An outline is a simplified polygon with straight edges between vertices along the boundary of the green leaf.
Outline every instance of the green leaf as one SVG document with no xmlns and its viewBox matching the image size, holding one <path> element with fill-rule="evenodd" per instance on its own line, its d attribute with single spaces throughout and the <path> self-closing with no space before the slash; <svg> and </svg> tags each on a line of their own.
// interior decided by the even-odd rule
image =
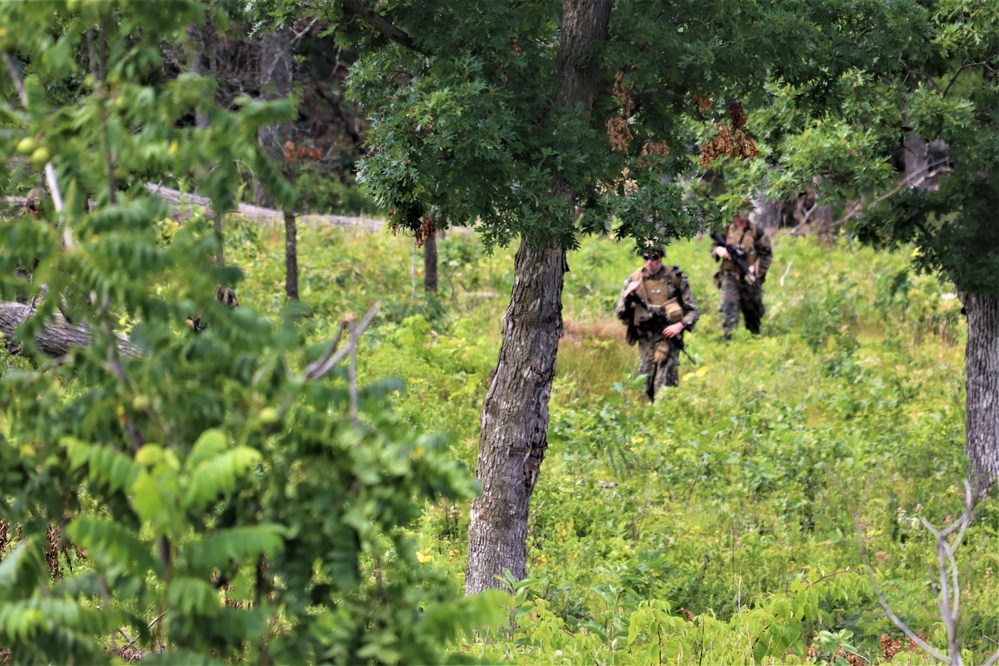
<svg viewBox="0 0 999 666">
<path fill-rule="evenodd" d="M 194 469 L 202 462 L 216 456 L 227 449 L 228 443 L 227 437 L 223 431 L 216 429 L 210 429 L 202 433 L 193 446 L 190 454 L 185 464 L 185 468 L 190 471 Z"/>
<path fill-rule="evenodd" d="M 281 526 L 272 524 L 229 528 L 184 545 L 179 556 L 200 569 L 210 569 L 223 567 L 232 561 L 241 562 L 254 562 L 262 555 L 269 558 L 281 550 L 283 543 L 282 536 L 284 531 Z"/>
<path fill-rule="evenodd" d="M 105 486 L 113 493 L 130 485 L 141 470 L 131 458 L 109 446 L 96 444 L 90 444 L 71 437 L 66 437 L 61 440 L 62 446 L 66 448 L 71 464 L 74 469 L 84 466 L 88 466 L 88 475 L 90 479 Z"/>
<path fill-rule="evenodd" d="M 194 470 L 188 483 L 186 492 L 183 499 L 183 506 L 188 509 L 199 507 L 221 495 L 233 491 L 239 478 L 261 461 L 261 452 L 249 447 L 237 447 L 214 457 L 202 460 Z"/>
<path fill-rule="evenodd" d="M 200 579 L 184 576 L 178 576 L 170 581 L 167 593 L 167 603 L 174 612 L 179 612 L 185 615 L 195 614 L 202 615 L 209 615 L 220 608 L 221 604 L 216 590 L 208 583 Z"/>
<path fill-rule="evenodd" d="M 16 546 L 0 563 L 0 591 L 8 590 L 15 596 L 21 596 L 29 594 L 45 581 L 48 574 L 44 559 L 40 551 L 37 538 L 28 537 Z"/>
<path fill-rule="evenodd" d="M 162 572 L 162 563 L 154 556 L 151 544 L 145 543 L 135 534 L 124 526 L 109 519 L 105 519 L 94 516 L 79 516 L 67 527 L 67 535 L 95 559 L 103 557 L 111 564 L 124 564 L 138 574 L 149 571 Z"/>
<path fill-rule="evenodd" d="M 141 472 L 130 487 L 132 506 L 141 520 L 145 522 L 154 521 L 160 518 L 167 518 L 162 514 L 170 509 L 167 499 L 163 497 L 161 484 L 164 480 L 161 474 L 160 478 L 153 474 Z M 160 522 L 169 523 L 169 520 L 161 520 Z"/>
</svg>

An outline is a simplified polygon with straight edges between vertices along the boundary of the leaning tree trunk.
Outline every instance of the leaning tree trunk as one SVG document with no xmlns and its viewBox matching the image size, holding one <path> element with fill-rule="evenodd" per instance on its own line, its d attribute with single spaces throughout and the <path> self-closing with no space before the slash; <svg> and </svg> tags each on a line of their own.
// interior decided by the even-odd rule
<svg viewBox="0 0 999 666">
<path fill-rule="evenodd" d="M 561 302 L 565 265 L 565 248 L 553 242 L 533 244 L 525 237 L 516 255 L 514 285 L 503 325 L 502 340 L 495 376 L 483 404 L 477 474 L 483 493 L 473 501 L 470 515 L 466 594 L 472 594 L 503 585 L 499 578 L 506 568 L 518 580 L 526 576 L 526 536 L 530 502 L 547 445 L 548 406 L 554 374 L 558 343 L 562 331 Z M 586 113 L 591 112 L 598 88 L 596 72 L 579 64 L 600 61 L 591 55 L 595 45 L 606 39 L 613 0 L 565 0 L 556 69 L 563 82 L 557 94 L 558 107 L 573 109 L 581 105 Z M 564 184 L 555 182 L 551 193 L 565 201 L 567 217 L 574 207 L 574 195 Z"/>
<path fill-rule="evenodd" d="M 209 12 L 205 11 L 205 22 L 203 26 L 192 25 L 188 27 L 187 32 L 188 37 L 195 49 L 194 56 L 191 65 L 191 73 L 201 77 L 209 77 L 214 74 L 216 57 L 217 33 Z M 218 250 L 215 260 L 218 266 L 225 266 L 222 214 L 215 214 L 213 221 L 213 228 L 218 244 Z M 195 113 L 195 126 L 200 130 L 206 130 L 210 125 L 210 118 L 200 104 Z M 200 181 L 203 175 L 209 170 L 199 163 L 195 168 L 195 180 Z"/>
<path fill-rule="evenodd" d="M 285 232 L 286 295 L 288 299 L 299 300 L 298 279 L 297 240 L 297 226 L 295 213 L 288 210 L 284 210 Z"/>
<path fill-rule="evenodd" d="M 436 294 L 439 288 L 438 273 L 438 258 L 437 233 L 435 232 L 428 235 L 424 243 L 424 289 L 426 294 Z"/>
<path fill-rule="evenodd" d="M 961 293 L 968 324 L 968 339 L 966 349 L 966 449 L 972 473 L 981 492 L 987 491 L 999 476 L 999 299 L 970 293 Z"/>
<path fill-rule="evenodd" d="M 285 99 L 291 94 L 294 72 L 294 63 L 292 45 L 292 32 L 288 29 L 280 29 L 263 35 L 260 53 L 259 85 L 265 100 Z M 286 259 L 286 296 L 290 299 L 298 300 L 297 226 L 295 212 L 291 210 L 284 210 Z M 258 133 L 258 140 L 272 161 L 278 164 L 285 163 L 286 175 L 290 175 L 291 164 L 287 162 L 283 139 L 289 140 L 290 124 L 265 126 Z M 255 201 L 262 206 L 270 204 L 259 182 L 254 181 Z"/>
</svg>

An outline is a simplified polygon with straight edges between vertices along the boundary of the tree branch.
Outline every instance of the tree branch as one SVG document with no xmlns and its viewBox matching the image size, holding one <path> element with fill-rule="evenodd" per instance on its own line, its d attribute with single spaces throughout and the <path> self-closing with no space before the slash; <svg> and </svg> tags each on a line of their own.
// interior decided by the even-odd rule
<svg viewBox="0 0 999 666">
<path fill-rule="evenodd" d="M 150 629 L 161 619 L 165 616 L 166 612 L 167 611 L 163 611 L 157 616 L 149 623 L 147 628 Z M 130 649 L 138 640 L 141 636 L 141 634 L 132 639 L 122 648 L 121 653 L 125 650 Z M 118 630 L 128 638 L 127 634 L 120 629 Z"/>
<path fill-rule="evenodd" d="M 338 0 L 338 4 L 362 20 L 384 37 L 403 46 L 408 49 L 429 57 L 431 54 L 419 47 L 408 34 L 371 9 L 363 5 L 361 0 Z"/>
<path fill-rule="evenodd" d="M 860 524 L 859 514 L 854 509 L 853 514 L 857 536 L 863 564 L 878 600 L 878 603 L 892 622 L 913 642 L 937 660 L 947 663 L 950 659 L 923 640 L 893 613 L 876 579 L 864 541 L 862 528 Z"/>
<path fill-rule="evenodd" d="M 343 349 L 334 354 L 335 345 L 331 345 L 324 358 L 317 362 L 309 365 L 303 375 L 303 379 L 310 380 L 320 379 L 334 369 L 341 360 L 355 349 L 359 338 L 371 323 L 380 306 L 376 302 L 357 326 L 352 330 L 349 341 Z M 341 331 L 349 324 L 341 322 Z M 338 332 L 337 339 L 333 342 L 337 343 L 340 337 L 340 332 Z"/>
<path fill-rule="evenodd" d="M 27 95 L 21 79 L 14 65 L 9 56 L 6 52 L 0 52 L 16 90 L 23 106 L 27 107 Z"/>
<path fill-rule="evenodd" d="M 314 373 L 326 363 L 333 355 L 339 346 L 343 334 L 347 327 L 347 321 L 345 320 L 340 322 L 334 338 L 328 347 L 322 358 L 315 362 L 307 366 L 303 374 L 303 379 L 310 379 Z"/>
<path fill-rule="evenodd" d="M 301 32 L 294 34 L 292 41 L 296 43 L 302 39 L 315 25 L 319 21 L 319 17 L 315 16 L 311 21 Z"/>
<path fill-rule="evenodd" d="M 898 183 L 897 185 L 883 195 L 876 198 L 866 205 L 859 205 L 838 220 L 832 223 L 832 227 L 840 226 L 860 213 L 898 193 L 898 192 L 907 187 L 912 188 L 917 188 L 926 181 L 940 174 L 953 171 L 951 167 L 944 165 L 932 164 L 911 174 Z M 922 172 L 927 172 L 917 179 L 913 180 L 916 176 L 924 173 Z"/>
<path fill-rule="evenodd" d="M 960 591 L 958 584 L 957 565 L 954 554 L 961 541 L 970 522 L 974 507 L 974 498 L 969 480 L 964 481 L 965 489 L 965 510 L 956 522 L 944 530 L 937 530 L 926 519 L 921 519 L 922 523 L 936 538 L 939 564 L 940 582 L 940 593 L 938 604 L 942 621 L 948 632 L 949 657 L 941 653 L 920 638 L 891 611 L 875 577 L 865 545 L 858 511 L 852 509 L 863 564 L 877 596 L 879 604 L 894 624 L 906 634 L 912 641 L 937 660 L 955 665 L 962 664 L 960 649 L 957 640 L 957 619 Z M 960 530 L 953 544 L 948 544 L 947 537 L 956 530 Z M 999 658 L 999 651 L 985 665 L 992 666 Z M 950 569 L 952 582 L 948 584 L 947 570 Z M 953 585 L 953 597 L 950 589 Z"/>
<path fill-rule="evenodd" d="M 350 403 L 350 415 L 352 424 L 355 428 L 359 427 L 359 401 L 357 383 L 357 345 L 355 344 L 350 347 L 350 359 L 348 369 L 348 383 Z M 349 324 L 352 339 L 353 339 L 357 324 L 356 320 L 351 320 Z"/>
<path fill-rule="evenodd" d="M 942 96 L 946 96 L 948 92 L 964 70 L 973 67 L 977 67 L 987 65 L 987 60 L 982 62 L 966 63 L 960 66 L 952 76 L 950 80 L 942 91 Z"/>
</svg>

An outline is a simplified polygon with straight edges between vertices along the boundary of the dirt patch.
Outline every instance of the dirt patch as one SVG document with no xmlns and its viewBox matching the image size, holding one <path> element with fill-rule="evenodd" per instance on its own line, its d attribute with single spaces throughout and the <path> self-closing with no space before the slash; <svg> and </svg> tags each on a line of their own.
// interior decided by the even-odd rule
<svg viewBox="0 0 999 666">
<path fill-rule="evenodd" d="M 604 321 L 588 324 L 583 324 L 565 320 L 563 324 L 564 329 L 562 340 L 577 344 L 584 344 L 596 341 L 613 341 L 625 343 L 626 326 L 616 321 Z"/>
</svg>

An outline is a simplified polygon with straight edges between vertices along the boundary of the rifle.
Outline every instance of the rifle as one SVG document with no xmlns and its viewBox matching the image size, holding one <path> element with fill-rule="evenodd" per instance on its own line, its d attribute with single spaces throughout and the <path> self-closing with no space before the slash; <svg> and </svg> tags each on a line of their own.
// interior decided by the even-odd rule
<svg viewBox="0 0 999 666">
<path fill-rule="evenodd" d="M 740 246 L 727 243 L 718 231 L 712 231 L 710 235 L 717 245 L 723 247 L 727 250 L 732 261 L 739 267 L 748 283 L 753 284 L 758 280 L 755 275 L 750 269 L 746 261 L 746 251 Z"/>
<path fill-rule="evenodd" d="M 671 322 L 664 312 L 660 310 L 654 310 L 649 307 L 644 299 L 637 292 L 633 291 L 626 296 L 625 302 L 626 306 L 641 305 L 650 315 L 648 319 L 644 320 L 640 326 L 641 329 L 652 330 L 660 333 L 668 326 L 677 322 Z M 667 338 L 670 344 L 685 355 L 695 366 L 699 363 L 689 353 L 685 348 L 685 342 L 678 336 L 673 338 Z"/>
</svg>

